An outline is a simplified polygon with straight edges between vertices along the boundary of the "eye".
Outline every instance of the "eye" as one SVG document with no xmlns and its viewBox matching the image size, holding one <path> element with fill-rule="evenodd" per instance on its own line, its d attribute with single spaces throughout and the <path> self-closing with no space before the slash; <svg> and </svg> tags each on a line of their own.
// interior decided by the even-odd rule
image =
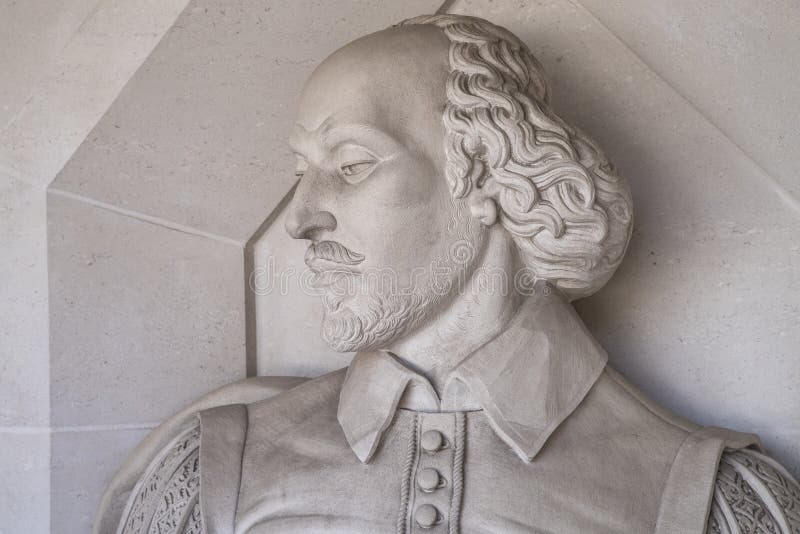
<svg viewBox="0 0 800 534">
<path fill-rule="evenodd" d="M 340 166 L 340 171 L 343 177 L 348 178 L 353 178 L 364 173 L 373 167 L 376 162 L 372 160 L 368 160 L 364 161 L 359 161 L 346 163 Z"/>
<path fill-rule="evenodd" d="M 351 143 L 346 143 L 339 146 L 336 152 L 335 161 L 338 161 L 338 170 L 341 177 L 344 181 L 350 184 L 355 184 L 365 179 L 369 176 L 371 170 L 375 167 L 379 160 L 374 154 L 363 146 Z"/>
<path fill-rule="evenodd" d="M 296 159 L 297 159 L 296 165 L 295 176 L 299 178 L 302 178 L 306 172 L 308 168 L 308 164 L 306 160 L 301 156 L 297 155 Z"/>
</svg>

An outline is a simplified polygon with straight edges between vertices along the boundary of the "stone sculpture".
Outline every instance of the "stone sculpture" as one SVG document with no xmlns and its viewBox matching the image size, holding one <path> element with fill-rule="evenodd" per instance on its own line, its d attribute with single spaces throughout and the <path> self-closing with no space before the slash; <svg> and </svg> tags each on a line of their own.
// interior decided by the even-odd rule
<svg viewBox="0 0 800 534">
<path fill-rule="evenodd" d="M 300 179 L 285 222 L 291 236 L 311 241 L 305 259 L 324 304 L 323 337 L 334 349 L 358 352 L 350 367 L 313 380 L 260 378 L 229 386 L 198 402 L 157 429 L 123 467 L 105 497 L 96 526 L 97 533 L 220 533 L 533 532 L 584 533 L 800 532 L 800 487 L 788 472 L 761 451 L 757 436 L 695 425 L 658 407 L 606 365 L 607 357 L 575 313 L 569 301 L 594 293 L 609 279 L 621 261 L 631 233 L 632 203 L 625 183 L 592 140 L 565 123 L 551 110 L 547 84 L 537 60 L 513 34 L 484 20 L 459 15 L 422 16 L 357 40 L 334 53 L 318 67 L 303 89 L 293 141 Z"/>
</svg>

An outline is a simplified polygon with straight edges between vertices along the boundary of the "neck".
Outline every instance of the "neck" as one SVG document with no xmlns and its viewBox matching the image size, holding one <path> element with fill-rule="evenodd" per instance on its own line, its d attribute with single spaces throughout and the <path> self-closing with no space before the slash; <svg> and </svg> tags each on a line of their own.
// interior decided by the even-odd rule
<svg viewBox="0 0 800 534">
<path fill-rule="evenodd" d="M 503 330 L 518 309 L 524 298 L 514 288 L 514 274 L 520 266 L 515 247 L 508 232 L 499 225 L 494 225 L 488 230 L 489 234 L 478 266 L 473 270 L 461 291 L 431 320 L 400 340 L 385 348 L 414 370 L 427 378 L 441 397 L 447 376 L 467 357 Z"/>
</svg>

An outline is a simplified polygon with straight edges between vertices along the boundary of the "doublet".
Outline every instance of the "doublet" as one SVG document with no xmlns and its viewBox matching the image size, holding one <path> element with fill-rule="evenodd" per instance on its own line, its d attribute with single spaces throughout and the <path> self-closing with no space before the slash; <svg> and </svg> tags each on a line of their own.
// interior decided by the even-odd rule
<svg viewBox="0 0 800 534">
<path fill-rule="evenodd" d="M 502 331 L 455 369 L 440 398 L 427 381 L 389 353 L 377 351 L 357 354 L 349 369 L 336 371 L 255 403 L 224 405 L 205 410 L 154 457 L 129 496 L 117 530 L 120 534 L 153 533 L 261 534 L 266 533 L 396 533 L 400 534 L 513 533 L 673 533 L 800 532 L 800 487 L 787 471 L 762 453 L 756 435 L 696 426 L 655 405 L 606 364 L 606 357 L 567 304 L 538 318 L 536 310 L 524 310 Z M 551 338 L 539 328 L 548 321 L 572 323 L 576 336 Z"/>
</svg>

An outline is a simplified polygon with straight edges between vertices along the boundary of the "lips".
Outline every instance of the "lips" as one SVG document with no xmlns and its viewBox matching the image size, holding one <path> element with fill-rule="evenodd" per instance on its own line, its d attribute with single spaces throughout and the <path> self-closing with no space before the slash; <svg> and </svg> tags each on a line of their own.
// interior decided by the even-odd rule
<svg viewBox="0 0 800 534">
<path fill-rule="evenodd" d="M 307 266 L 313 271 L 317 273 L 327 271 L 355 272 L 354 267 L 364 261 L 365 255 L 351 251 L 339 243 L 332 241 L 322 241 L 310 245 L 305 254 L 304 260 Z"/>
</svg>

